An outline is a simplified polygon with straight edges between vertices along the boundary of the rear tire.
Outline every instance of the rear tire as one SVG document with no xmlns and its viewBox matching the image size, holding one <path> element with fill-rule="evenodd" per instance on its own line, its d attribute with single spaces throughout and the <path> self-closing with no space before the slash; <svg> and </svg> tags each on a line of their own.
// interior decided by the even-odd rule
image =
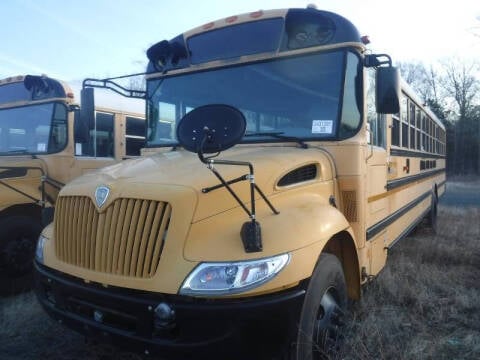
<svg viewBox="0 0 480 360">
<path fill-rule="evenodd" d="M 311 359 L 317 360 L 322 359 L 328 359 L 339 351 L 342 336 L 341 331 L 342 321 L 347 305 L 347 297 L 346 284 L 341 263 L 333 254 L 322 254 L 318 262 L 314 271 L 307 290 L 300 318 L 297 340 L 291 358 L 296 360 Z"/>
<path fill-rule="evenodd" d="M 12 293 L 24 290 L 30 286 L 31 278 L 31 274 L 33 267 L 33 261 L 37 239 L 42 229 L 41 223 L 32 217 L 24 216 L 14 216 L 0 220 L 0 283 L 3 288 L 1 292 Z"/>
<path fill-rule="evenodd" d="M 426 222 L 427 228 L 431 230 L 435 235 L 437 231 L 437 219 L 438 207 L 437 209 L 438 201 L 437 197 L 434 192 L 433 194 L 432 192 L 431 199 L 431 205 L 430 210 L 427 216 Z"/>
</svg>

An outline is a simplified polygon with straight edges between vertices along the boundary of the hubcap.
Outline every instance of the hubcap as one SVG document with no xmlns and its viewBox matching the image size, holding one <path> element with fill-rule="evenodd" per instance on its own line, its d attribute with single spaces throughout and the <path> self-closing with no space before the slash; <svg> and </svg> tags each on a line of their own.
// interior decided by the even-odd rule
<svg viewBox="0 0 480 360">
<path fill-rule="evenodd" d="M 343 316 L 343 312 L 331 291 L 326 291 L 321 300 L 319 309 L 318 311 L 313 334 L 313 347 L 312 351 L 314 359 L 323 359 L 328 358 L 328 355 L 338 351 L 340 338 L 341 317 Z"/>
</svg>

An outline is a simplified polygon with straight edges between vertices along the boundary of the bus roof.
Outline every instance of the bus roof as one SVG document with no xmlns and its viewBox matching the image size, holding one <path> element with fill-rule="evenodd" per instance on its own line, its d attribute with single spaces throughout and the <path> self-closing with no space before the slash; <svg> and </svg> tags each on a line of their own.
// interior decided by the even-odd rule
<svg viewBox="0 0 480 360">
<path fill-rule="evenodd" d="M 0 79 L 0 106 L 4 106 L 6 104 L 22 104 L 34 101 L 40 101 L 48 99 L 63 99 L 70 103 L 74 103 L 74 95 L 69 85 L 62 81 L 51 78 L 45 75 L 18 75 L 2 79 Z"/>
<path fill-rule="evenodd" d="M 49 99 L 62 99 L 70 104 L 80 104 L 74 100 L 80 98 L 81 81 L 73 81 L 71 85 L 63 81 L 51 78 L 45 75 L 36 76 L 32 75 L 17 75 L 0 80 L 0 108 L 13 106 L 22 106 L 32 101 L 37 101 Z M 137 99 L 125 99 L 114 95 L 107 91 L 98 91 L 97 102 L 97 110 L 128 113 L 136 115 L 140 114 L 145 115 L 145 101 Z M 45 81 L 50 90 L 46 92 L 41 96 L 35 95 L 32 87 L 29 89 L 26 87 L 32 85 L 27 82 Z M 37 85 L 33 84 L 34 88 Z"/>
<path fill-rule="evenodd" d="M 179 35 L 170 41 L 164 40 L 152 46 L 147 52 L 147 56 L 150 60 L 147 73 L 162 72 L 166 70 L 183 68 L 212 61 L 233 59 L 247 55 L 284 52 L 318 46 L 338 44 L 347 44 L 364 47 L 358 31 L 354 25 L 347 19 L 335 13 L 309 8 L 303 9 L 295 8 L 279 10 L 259 11 L 229 17 L 208 23 Z"/>
</svg>

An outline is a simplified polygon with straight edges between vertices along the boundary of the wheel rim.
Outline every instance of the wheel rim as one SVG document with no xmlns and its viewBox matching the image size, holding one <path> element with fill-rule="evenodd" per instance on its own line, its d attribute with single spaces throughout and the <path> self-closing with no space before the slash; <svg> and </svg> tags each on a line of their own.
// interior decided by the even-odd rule
<svg viewBox="0 0 480 360">
<path fill-rule="evenodd" d="M 334 289 L 330 288 L 323 294 L 314 324 L 312 351 L 313 359 L 326 359 L 329 355 L 338 351 L 341 338 L 340 333 L 341 319 L 343 315 L 343 311 L 335 295 Z"/>
</svg>

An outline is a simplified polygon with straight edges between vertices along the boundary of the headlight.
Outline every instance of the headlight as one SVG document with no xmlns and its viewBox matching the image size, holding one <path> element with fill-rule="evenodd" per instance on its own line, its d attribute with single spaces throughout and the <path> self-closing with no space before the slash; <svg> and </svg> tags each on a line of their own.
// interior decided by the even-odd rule
<svg viewBox="0 0 480 360">
<path fill-rule="evenodd" d="M 40 235 L 38 240 L 36 248 L 35 257 L 38 262 L 43 264 L 44 262 L 44 246 L 46 242 L 48 239 L 42 235 Z"/>
<path fill-rule="evenodd" d="M 260 285 L 270 280 L 288 264 L 290 258 L 289 254 L 283 254 L 278 256 L 248 261 L 234 262 L 225 262 L 221 263 L 217 262 L 203 263 L 199 264 L 186 279 L 180 290 L 180 294 L 195 295 L 224 295 L 242 292 Z"/>
</svg>

